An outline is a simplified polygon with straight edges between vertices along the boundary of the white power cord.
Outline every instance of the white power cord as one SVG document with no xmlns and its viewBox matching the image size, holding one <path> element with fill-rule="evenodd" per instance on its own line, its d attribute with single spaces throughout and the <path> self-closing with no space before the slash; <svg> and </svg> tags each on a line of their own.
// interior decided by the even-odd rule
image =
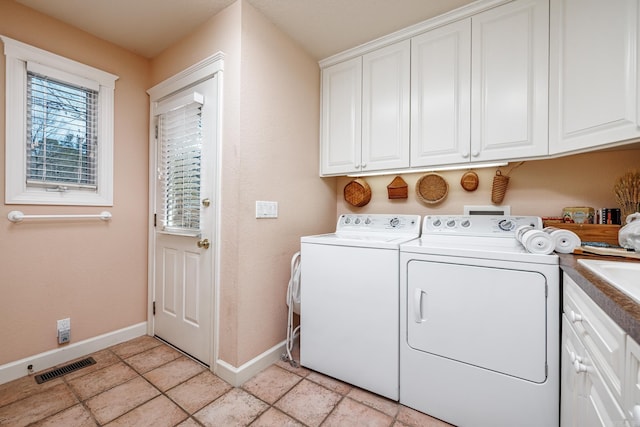
<svg viewBox="0 0 640 427">
<path fill-rule="evenodd" d="M 301 274 L 300 269 L 300 260 L 301 262 L 300 252 L 298 251 L 293 256 L 291 262 L 291 276 L 288 284 L 286 300 L 288 307 L 287 338 L 286 339 L 286 355 L 283 355 L 283 359 L 288 361 L 294 368 L 300 366 L 295 361 L 291 352 L 293 348 L 296 337 L 299 335 L 300 325 L 295 328 L 293 326 L 293 316 L 294 312 L 300 315 L 300 278 Z"/>
</svg>

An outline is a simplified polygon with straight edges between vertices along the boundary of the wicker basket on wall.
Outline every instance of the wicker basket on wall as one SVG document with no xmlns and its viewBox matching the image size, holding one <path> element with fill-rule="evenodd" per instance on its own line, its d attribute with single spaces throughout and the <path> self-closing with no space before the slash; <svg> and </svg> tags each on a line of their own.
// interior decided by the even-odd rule
<svg viewBox="0 0 640 427">
<path fill-rule="evenodd" d="M 368 204 L 371 198 L 371 191 L 370 187 L 364 179 L 358 178 L 349 182 L 344 188 L 344 198 L 346 202 L 354 206 L 359 207 L 366 206 L 364 205 Z"/>
<path fill-rule="evenodd" d="M 427 204 L 436 204 L 442 201 L 447 197 L 449 188 L 447 181 L 440 175 L 436 173 L 428 173 L 419 178 L 416 184 L 416 194 L 419 200 Z"/>
</svg>

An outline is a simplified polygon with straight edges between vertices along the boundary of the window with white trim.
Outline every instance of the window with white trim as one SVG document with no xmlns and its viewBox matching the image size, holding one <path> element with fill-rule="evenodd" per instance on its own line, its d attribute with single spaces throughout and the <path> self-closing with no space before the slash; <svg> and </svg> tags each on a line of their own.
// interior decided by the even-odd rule
<svg viewBox="0 0 640 427">
<path fill-rule="evenodd" d="M 91 205 L 99 206 L 111 206 L 113 202 L 113 116 L 115 83 L 117 76 L 0 35 L 3 42 L 6 59 L 6 183 L 5 200 L 7 204 Z"/>
</svg>

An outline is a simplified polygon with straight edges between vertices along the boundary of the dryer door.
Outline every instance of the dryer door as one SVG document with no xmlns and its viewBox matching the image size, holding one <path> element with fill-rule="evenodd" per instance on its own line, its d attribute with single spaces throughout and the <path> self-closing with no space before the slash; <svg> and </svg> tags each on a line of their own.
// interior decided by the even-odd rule
<svg viewBox="0 0 640 427">
<path fill-rule="evenodd" d="M 537 383 L 546 381 L 546 329 L 547 305 L 545 276 L 537 272 L 477 265 L 467 265 L 417 260 L 408 262 L 407 279 L 407 341 L 411 348 Z"/>
</svg>

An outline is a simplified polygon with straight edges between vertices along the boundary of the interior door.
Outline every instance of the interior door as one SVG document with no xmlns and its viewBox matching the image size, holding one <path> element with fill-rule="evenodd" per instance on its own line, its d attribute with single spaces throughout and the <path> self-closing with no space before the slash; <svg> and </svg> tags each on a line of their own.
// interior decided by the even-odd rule
<svg viewBox="0 0 640 427">
<path fill-rule="evenodd" d="M 207 365 L 211 364 L 213 335 L 213 302 L 215 209 L 212 202 L 216 200 L 214 181 L 215 177 L 218 105 L 218 79 L 215 74 L 210 79 L 166 97 L 153 105 L 156 128 L 155 230 L 154 235 L 154 334 Z"/>
</svg>

